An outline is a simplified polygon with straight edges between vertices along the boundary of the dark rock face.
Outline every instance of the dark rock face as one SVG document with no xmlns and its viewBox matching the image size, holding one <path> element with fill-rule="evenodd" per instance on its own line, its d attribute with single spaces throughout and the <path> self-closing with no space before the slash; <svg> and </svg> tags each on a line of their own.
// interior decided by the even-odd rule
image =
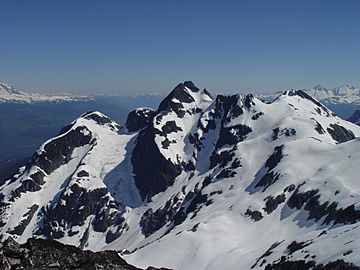
<svg viewBox="0 0 360 270">
<path fill-rule="evenodd" d="M 0 163 L 0 185 L 2 185 L 6 180 L 10 179 L 19 172 L 19 168 L 26 165 L 26 164 L 30 158 L 28 157 L 29 158 L 25 158 L 10 160 L 4 161 Z"/>
<path fill-rule="evenodd" d="M 146 126 L 147 126 L 150 120 L 151 120 L 154 113 L 154 110 L 147 108 L 140 108 L 142 109 L 137 109 L 130 112 L 128 115 L 125 125 L 129 132 L 136 132 L 142 129 Z"/>
<path fill-rule="evenodd" d="M 27 269 L 41 270 L 54 269 L 70 269 L 93 270 L 99 269 L 110 270 L 135 270 L 140 269 L 126 263 L 115 251 L 105 251 L 99 252 L 83 251 L 75 246 L 65 245 L 52 240 L 34 239 L 30 239 L 24 244 L 20 245 L 10 238 L 9 237 L 0 248 L 0 268 L 4 270 Z M 157 269 L 151 267 L 150 269 Z"/>
<path fill-rule="evenodd" d="M 234 151 L 236 150 L 235 146 L 233 149 L 229 150 L 225 150 L 220 152 L 218 151 L 214 152 L 210 158 L 210 166 L 209 168 L 211 169 L 218 165 L 223 168 L 232 160 L 235 155 Z"/>
<path fill-rule="evenodd" d="M 273 250 L 282 242 L 275 242 L 261 257 L 257 259 L 255 263 L 251 268 L 255 268 L 256 266 L 261 267 L 265 266 L 264 270 L 287 270 L 291 269 L 298 270 L 355 270 L 360 270 L 360 267 L 342 260 L 331 261 L 325 265 L 323 264 L 317 264 L 314 260 L 309 259 L 315 257 L 314 255 L 312 256 L 308 255 L 306 256 L 311 257 L 307 260 L 291 260 L 293 253 L 298 251 L 303 253 L 302 249 L 311 244 L 311 242 L 299 242 L 293 241 L 287 248 L 287 256 L 282 256 L 281 258 L 270 263 L 267 262 L 267 257 L 273 253 Z"/>
<path fill-rule="evenodd" d="M 155 211 L 152 209 L 148 209 L 141 218 L 140 225 L 143 234 L 147 237 L 161 228 L 168 224 L 168 228 L 169 227 L 165 233 L 167 233 L 173 229 L 176 226 L 182 223 L 189 215 L 191 220 L 195 217 L 202 207 L 208 206 L 213 203 L 213 200 L 208 197 L 218 194 L 222 194 L 221 190 L 208 194 L 204 193 L 203 189 L 211 183 L 212 179 L 209 175 L 203 181 L 200 189 L 197 184 L 194 190 L 187 193 L 185 197 L 182 201 L 179 201 L 178 197 L 176 196 L 167 202 L 165 206 Z"/>
<path fill-rule="evenodd" d="M 279 146 L 275 147 L 274 152 L 268 159 L 265 164 L 266 169 L 267 167 L 267 172 L 258 182 L 255 186 L 255 188 L 258 187 L 263 187 L 263 191 L 267 189 L 267 188 L 278 180 L 280 176 L 279 174 L 274 172 L 273 170 L 279 163 L 283 157 L 284 156 L 283 151 L 283 146 Z"/>
<path fill-rule="evenodd" d="M 143 234 L 147 237 L 153 233 L 158 230 L 166 224 L 167 218 L 166 216 L 167 214 L 165 209 L 159 209 L 154 212 L 150 207 L 144 214 L 141 219 L 140 223 L 141 229 Z"/>
<path fill-rule="evenodd" d="M 79 232 L 71 229 L 75 226 L 84 226 L 86 218 L 90 215 L 94 215 L 91 224 L 94 231 L 99 232 L 106 232 L 108 228 L 112 226 L 116 228 L 115 231 L 109 231 L 109 235 L 113 233 L 112 237 L 108 238 L 113 241 L 121 235 L 120 232 L 127 226 L 124 219 L 119 211 L 119 207 L 107 194 L 106 188 L 96 189 L 89 191 L 74 184 L 71 188 L 71 193 L 66 195 L 62 194 L 58 202 L 52 205 L 49 205 L 46 209 L 42 209 L 41 214 L 43 219 L 42 226 L 37 233 L 45 236 L 50 239 L 57 239 L 63 237 L 68 229 L 71 236 Z"/>
<path fill-rule="evenodd" d="M 61 128 L 57 135 L 58 136 L 65 134 L 67 132 L 73 127 L 73 123 L 72 123 L 70 124 L 69 124 Z"/>
<path fill-rule="evenodd" d="M 355 137 L 354 133 L 350 130 L 347 129 L 342 126 L 335 124 L 330 124 L 329 128 L 327 128 L 328 133 L 330 134 L 333 139 L 339 143 L 345 142 L 351 140 L 355 138 Z"/>
<path fill-rule="evenodd" d="M 216 179 L 220 179 L 234 177 L 236 175 L 236 171 L 235 173 L 231 168 L 227 168 L 223 169 L 217 176 L 216 174 Z"/>
<path fill-rule="evenodd" d="M 351 263 L 346 262 L 342 260 L 339 260 L 327 263 L 326 265 L 321 264 L 316 266 L 316 262 L 311 260 L 309 261 L 301 260 L 293 261 L 289 261 L 285 259 L 285 257 L 284 257 L 282 258 L 281 258 L 280 262 L 266 265 L 265 270 L 286 270 L 290 269 L 297 270 L 311 270 L 309 269 L 318 270 L 360 270 L 360 267 L 355 265 Z"/>
<path fill-rule="evenodd" d="M 196 185 L 194 190 L 189 192 L 185 197 L 183 201 L 180 209 L 174 217 L 173 219 L 174 223 L 173 225 L 176 226 L 180 224 L 191 214 L 192 214 L 190 218 L 190 219 L 194 218 L 197 214 L 197 213 L 203 206 L 207 206 L 211 204 L 212 204 L 213 200 L 212 199 L 208 199 L 209 196 L 203 190 L 205 187 L 209 185 L 212 181 L 212 180 L 211 176 L 207 176 L 203 181 L 201 187 L 202 188 L 198 188 L 198 185 Z"/>
<path fill-rule="evenodd" d="M 273 243 L 267 251 L 261 256 L 257 259 L 255 263 L 251 268 L 252 269 L 259 263 L 260 263 L 260 267 L 264 265 L 266 263 L 266 259 L 264 259 L 272 254 L 274 249 L 282 243 L 280 242 L 276 242 L 274 243 Z M 261 260 L 261 264 L 260 262 Z"/>
<path fill-rule="evenodd" d="M 218 165 L 223 168 L 227 166 L 232 160 L 235 155 L 236 148 L 236 144 L 245 140 L 248 134 L 252 132 L 251 127 L 240 124 L 227 127 L 226 124 L 230 122 L 233 119 L 238 117 L 244 113 L 243 108 L 239 106 L 240 96 L 236 95 L 230 96 L 224 96 L 220 95 L 216 98 L 214 111 L 211 116 L 215 119 L 220 119 L 220 129 L 218 138 L 216 142 L 215 148 L 210 158 L 210 164 L 209 169 L 211 169 Z M 217 178 L 231 177 L 236 175 L 230 170 L 241 166 L 240 159 L 235 159 L 230 167 L 223 170 Z M 245 109 L 252 105 L 252 97 L 247 96 L 242 100 L 245 104 Z M 229 146 L 234 146 L 229 150 L 222 150 L 221 148 L 226 145 Z"/>
<path fill-rule="evenodd" d="M 137 142 L 132 154 L 131 159 L 135 176 L 135 183 L 143 200 L 147 199 L 149 202 L 153 195 L 166 190 L 167 187 L 172 185 L 175 179 L 181 172 L 181 166 L 177 165 L 166 159 L 164 157 L 160 152 L 154 140 L 155 136 L 155 129 L 150 125 L 138 133 Z"/>
<path fill-rule="evenodd" d="M 315 130 L 320 134 L 324 134 L 325 132 L 325 131 L 321 125 L 321 124 L 316 121 L 316 123 Z"/>
<path fill-rule="evenodd" d="M 166 134 L 168 134 L 179 131 L 182 131 L 181 127 L 179 127 L 177 126 L 175 121 L 167 121 L 163 127 L 162 128 L 162 132 Z"/>
<path fill-rule="evenodd" d="M 215 111 L 213 115 L 214 118 L 221 119 L 221 123 L 222 125 L 226 123 L 230 122 L 230 120 L 235 118 L 243 114 L 243 110 L 238 104 L 240 97 L 239 95 L 235 95 L 229 96 L 218 95 L 216 98 L 215 103 Z"/>
<path fill-rule="evenodd" d="M 315 219 L 315 221 L 319 221 L 322 217 L 326 217 L 322 223 L 323 224 L 330 224 L 330 222 L 346 224 L 352 224 L 360 220 L 360 210 L 356 210 L 354 205 L 350 205 L 344 209 L 343 208 L 337 209 L 337 202 L 326 202 L 322 204 L 319 201 L 320 195 L 318 194 L 320 190 L 309 190 L 305 192 L 300 192 L 299 190 L 300 186 L 299 185 L 287 202 L 287 204 L 291 209 L 296 208 L 298 210 L 304 206 L 304 210 L 308 211 L 309 215 L 307 220 Z"/>
<path fill-rule="evenodd" d="M 181 164 L 175 164 L 165 158 L 161 153 L 155 141 L 155 136 L 159 135 L 165 139 L 161 143 L 163 149 L 167 149 L 173 142 L 168 139 L 167 135 L 173 132 L 181 131 L 181 127 L 178 127 L 174 121 L 167 121 L 161 130 L 156 129 L 153 124 L 150 124 L 140 131 L 131 158 L 131 162 L 133 166 L 133 170 L 135 177 L 135 183 L 140 192 L 141 199 L 150 201 L 152 196 L 160 192 L 165 191 L 167 187 L 173 185 L 175 178 L 180 174 L 183 169 Z M 184 117 L 186 113 L 192 114 L 194 112 L 185 111 L 183 104 L 187 103 L 191 103 L 195 101 L 193 97 L 189 92 L 197 92 L 200 90 L 191 82 L 185 82 L 176 86 L 174 90 L 161 102 L 157 111 L 153 115 L 151 120 L 159 124 L 163 117 L 170 112 L 175 112 L 179 118 Z"/>
<path fill-rule="evenodd" d="M 198 211 L 203 207 L 212 204 L 213 200 L 209 199 L 209 195 L 202 192 L 204 188 L 210 184 L 212 180 L 210 176 L 209 176 L 204 179 L 200 189 L 197 184 L 194 190 L 186 194 L 184 200 L 180 201 L 177 196 L 167 202 L 163 208 L 157 209 L 154 213 L 153 209 L 148 209 L 141 218 L 140 225 L 143 234 L 147 237 L 158 230 L 163 227 L 167 224 L 169 224 L 169 227 L 166 233 L 170 231 L 176 226 L 182 223 L 189 215 L 191 220 L 196 216 Z M 217 194 L 222 194 L 222 191 L 216 191 L 218 192 L 213 192 L 210 196 Z"/>
<path fill-rule="evenodd" d="M 4 199 L 5 196 L 1 193 L 0 194 L 0 217 L 2 217 L 4 215 L 6 208 L 9 204 L 10 203 L 5 202 Z M 0 220 L 0 228 L 6 225 L 6 223 L 2 220 Z M 1 236 L 0 239 L 1 241 Z"/>
<path fill-rule="evenodd" d="M 176 197 L 172 200 L 169 200 L 163 208 L 158 209 L 154 212 L 151 208 L 146 211 L 142 217 L 140 222 L 140 226 L 143 234 L 147 237 L 161 228 L 169 221 L 172 221 L 177 213 L 181 205 L 181 204 Z"/>
<path fill-rule="evenodd" d="M 292 242 L 291 242 L 289 246 L 287 248 L 288 254 L 290 255 L 297 251 L 302 249 L 307 246 L 311 244 L 311 242 L 306 242 L 308 243 L 303 242 L 299 242 L 299 243 L 295 241 L 294 241 Z"/>
<path fill-rule="evenodd" d="M 27 164 L 25 170 L 29 170 L 31 167 L 36 166 L 44 170 L 47 174 L 51 173 L 62 165 L 70 161 L 73 150 L 78 147 L 83 146 L 87 144 L 96 142 L 92 140 L 91 132 L 86 127 L 82 126 L 70 131 L 63 136 L 57 138 L 49 142 L 44 146 L 44 150 L 40 153 L 35 153 Z M 43 179 L 45 175 L 43 172 L 39 171 L 30 176 L 30 178 L 22 182 L 22 185 L 13 192 L 13 197 L 16 198 L 21 196 L 21 193 L 29 191 L 30 192 L 36 191 L 41 189 L 41 185 L 45 184 L 44 183 Z"/>
<path fill-rule="evenodd" d="M 185 92 L 185 87 L 189 89 L 190 91 L 194 92 L 198 92 L 199 90 L 192 82 L 188 81 L 186 81 L 186 82 L 178 84 L 174 89 L 160 104 L 158 108 L 157 113 L 162 112 L 167 112 L 174 111 L 177 115 L 178 117 L 182 118 L 185 114 L 183 103 L 190 103 L 195 101 L 193 97 L 186 91 Z M 173 101 L 175 98 L 176 102 Z"/>
<path fill-rule="evenodd" d="M 95 112 L 88 112 L 82 115 L 82 117 L 86 119 L 90 119 L 94 120 L 97 124 L 101 125 L 108 124 L 112 123 L 111 119 L 103 115 L 101 115 Z"/>
<path fill-rule="evenodd" d="M 271 214 L 278 206 L 280 204 L 284 202 L 285 202 L 286 197 L 284 193 L 281 194 L 276 196 L 277 197 L 270 196 L 265 199 L 266 201 L 265 206 L 263 209 L 268 213 L 266 214 Z"/>
<path fill-rule="evenodd" d="M 293 136 L 296 135 L 296 130 L 292 128 L 286 128 L 282 129 L 278 128 L 275 128 L 273 131 L 272 138 L 273 140 L 277 140 L 280 136 L 285 135 L 287 137 Z"/>
<path fill-rule="evenodd" d="M 250 217 L 252 220 L 257 221 L 261 220 L 263 217 L 262 213 L 258 211 L 257 210 L 253 211 L 249 209 L 247 209 L 247 212 L 246 210 L 245 215 Z"/>
<path fill-rule="evenodd" d="M 225 145 L 233 145 L 244 140 L 249 133 L 253 131 L 251 128 L 245 125 L 236 125 L 228 128 L 224 127 L 223 126 L 220 130 L 219 137 L 216 146 L 217 150 L 218 149 Z"/>
<path fill-rule="evenodd" d="M 263 112 L 259 112 L 257 113 L 256 114 L 252 116 L 252 120 L 257 120 L 258 119 L 263 115 L 265 114 Z"/>
<path fill-rule="evenodd" d="M 77 177 L 88 177 L 89 175 L 89 173 L 87 171 L 83 170 L 77 173 Z"/>
</svg>

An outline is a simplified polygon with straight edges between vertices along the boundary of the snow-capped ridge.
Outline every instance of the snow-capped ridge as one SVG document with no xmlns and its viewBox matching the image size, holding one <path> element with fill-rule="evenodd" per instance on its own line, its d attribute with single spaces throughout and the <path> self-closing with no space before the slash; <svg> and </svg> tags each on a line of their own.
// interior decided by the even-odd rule
<svg viewBox="0 0 360 270">
<path fill-rule="evenodd" d="M 0 95 L 2 91 L 4 94 L 5 92 L 9 94 L 19 94 L 19 92 L 15 90 L 14 89 L 12 85 L 8 83 L 0 83 Z"/>
<path fill-rule="evenodd" d="M 188 81 L 177 85 L 155 110 L 140 108 L 130 112 L 124 128 L 119 126 L 107 116 L 99 112 L 87 112 L 63 129 L 58 136 L 47 141 L 20 174 L 15 176 L 0 188 L 0 231 L 4 236 L 11 235 L 21 242 L 35 235 L 77 245 L 83 249 L 102 250 L 106 249 L 127 250 L 127 260 L 141 267 L 152 265 L 180 269 L 273 269 L 280 261 L 298 265 L 301 259 L 315 266 L 341 260 L 360 265 L 357 254 L 360 231 L 360 187 L 358 182 L 360 155 L 360 127 L 341 119 L 308 92 L 300 90 L 288 90 L 271 101 L 264 102 L 252 94 L 220 95 L 213 99 L 210 94 Z"/>
<path fill-rule="evenodd" d="M 94 98 L 88 96 L 72 95 L 67 94 L 63 95 L 48 95 L 35 93 L 31 93 L 19 91 L 14 89 L 14 87 L 10 84 L 4 83 L 0 83 L 0 103 L 8 102 L 15 103 L 28 103 L 51 102 L 60 102 L 83 101 L 89 101 Z"/>
<path fill-rule="evenodd" d="M 348 84 L 336 87 L 332 89 L 328 89 L 322 86 L 318 85 L 315 86 L 311 89 L 305 89 L 302 91 L 304 91 L 319 100 L 323 102 L 326 102 L 336 104 L 360 104 L 360 89 L 355 87 L 355 86 Z"/>
<path fill-rule="evenodd" d="M 183 83 L 179 83 L 160 104 L 157 111 L 159 112 L 163 111 L 167 111 L 172 108 L 176 112 L 179 107 L 181 108 L 183 103 L 184 104 L 196 102 L 197 104 L 201 99 L 205 99 L 212 100 L 211 96 L 206 89 L 202 90 L 202 91 L 194 85 L 194 83 L 190 81 L 186 81 Z"/>
</svg>

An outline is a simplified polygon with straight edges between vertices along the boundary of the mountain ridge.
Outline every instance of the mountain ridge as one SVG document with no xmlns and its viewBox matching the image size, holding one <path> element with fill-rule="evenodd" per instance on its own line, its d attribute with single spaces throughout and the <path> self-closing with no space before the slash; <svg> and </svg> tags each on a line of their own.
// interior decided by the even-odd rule
<svg viewBox="0 0 360 270">
<path fill-rule="evenodd" d="M 87 112 L 62 130 L 58 136 L 46 142 L 33 156 L 32 160 L 0 188 L 1 219 L 0 230 L 4 236 L 11 235 L 21 242 L 33 236 L 45 237 L 90 250 L 127 249 L 126 260 L 140 267 L 151 265 L 182 269 L 216 269 L 220 266 L 230 269 L 237 267 L 244 269 L 273 269 L 284 255 L 286 263 L 298 263 L 303 260 L 317 266 L 341 260 L 360 265 L 355 253 L 358 240 L 351 240 L 353 234 L 358 235 L 360 188 L 354 177 L 360 173 L 356 165 L 360 158 L 358 153 L 360 128 L 339 118 L 321 103 L 301 90 L 286 91 L 270 102 L 263 102 L 252 95 L 217 96 L 214 100 L 206 90 L 199 90 L 193 83 L 185 82 L 178 85 L 160 104 L 156 111 L 133 111 L 131 129 L 119 125 L 100 112 Z M 322 250 L 326 246 L 337 246 L 329 252 L 333 258 L 326 257 Z"/>
<path fill-rule="evenodd" d="M 305 89 L 303 90 L 320 101 L 335 104 L 355 104 L 360 105 L 360 89 L 352 85 L 346 84 L 348 85 L 343 85 L 330 89 L 324 87 L 320 85 L 316 85 L 311 89 Z"/>
<path fill-rule="evenodd" d="M 17 103 L 31 103 L 54 102 L 62 102 L 85 101 L 89 101 L 93 99 L 92 97 L 76 95 L 70 95 L 66 94 L 62 95 L 47 95 L 35 93 L 22 92 L 14 89 L 13 85 L 6 83 L 0 83 L 0 103 L 10 102 Z"/>
</svg>

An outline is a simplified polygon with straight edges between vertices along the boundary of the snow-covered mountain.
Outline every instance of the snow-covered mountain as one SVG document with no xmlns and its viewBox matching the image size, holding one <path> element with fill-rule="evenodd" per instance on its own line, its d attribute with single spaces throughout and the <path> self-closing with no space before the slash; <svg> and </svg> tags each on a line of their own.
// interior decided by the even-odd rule
<svg viewBox="0 0 360 270">
<path fill-rule="evenodd" d="M 351 85 L 345 85 L 337 87 L 332 89 L 328 89 L 320 85 L 316 85 L 311 89 L 302 90 L 304 91 L 310 95 L 323 102 L 325 102 L 335 104 L 355 104 L 360 105 L 360 89 L 355 87 Z"/>
<path fill-rule="evenodd" d="M 85 96 L 65 95 L 47 95 L 35 93 L 30 93 L 18 91 L 14 89 L 12 85 L 5 83 L 0 83 L 0 103 L 8 102 L 21 103 L 25 103 L 48 102 L 56 102 L 83 101 L 90 100 L 93 98 Z"/>
<path fill-rule="evenodd" d="M 55 239 L 65 243 L 96 251 L 106 249 L 121 250 L 127 261 L 140 267 L 151 265 L 180 269 L 293 269 L 310 269 L 316 266 L 320 269 L 359 269 L 360 224 L 360 183 L 357 178 L 360 173 L 360 127 L 341 119 L 315 99 L 302 91 L 288 90 L 270 102 L 263 102 L 252 95 L 217 96 L 214 100 L 206 90 L 200 90 L 190 81 L 178 85 L 160 104 L 157 110 L 142 108 L 130 113 L 124 128 L 100 112 L 88 112 L 61 130 L 58 136 L 45 142 L 26 165 L 0 188 L 0 230 L 4 240 L 9 234 L 21 243 L 33 236 Z"/>
</svg>

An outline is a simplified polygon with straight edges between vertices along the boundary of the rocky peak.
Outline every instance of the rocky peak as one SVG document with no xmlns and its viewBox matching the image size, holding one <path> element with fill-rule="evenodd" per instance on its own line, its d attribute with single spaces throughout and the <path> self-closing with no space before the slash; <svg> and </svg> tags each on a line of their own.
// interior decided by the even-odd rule
<svg viewBox="0 0 360 270">
<path fill-rule="evenodd" d="M 153 113 L 149 119 L 149 123 L 145 128 L 140 131 L 131 159 L 135 175 L 135 182 L 140 192 L 142 199 L 150 200 L 153 195 L 163 191 L 174 183 L 176 177 L 181 173 L 184 159 L 188 158 L 183 149 L 183 145 L 186 144 L 185 138 L 193 126 L 196 125 L 203 112 L 208 108 L 212 101 L 210 94 L 205 90 L 201 90 L 195 86 L 192 82 L 188 81 L 177 85 L 165 99 L 161 102 L 157 111 Z"/>
<path fill-rule="evenodd" d="M 243 109 L 239 105 L 240 96 L 238 95 L 225 96 L 223 95 L 219 95 L 216 97 L 215 104 L 215 110 L 214 117 L 216 118 L 220 118 L 222 117 L 223 122 L 230 121 L 230 118 L 235 117 L 237 117 L 243 113 Z"/>
<path fill-rule="evenodd" d="M 198 103 L 202 101 L 202 99 L 206 98 L 212 100 L 210 94 L 205 90 L 201 91 L 195 86 L 193 82 L 189 81 L 186 81 L 177 85 L 170 93 L 160 104 L 158 108 L 157 112 L 165 112 L 174 111 L 179 116 L 183 116 L 184 111 L 183 109 L 185 104 L 194 103 Z"/>
<path fill-rule="evenodd" d="M 182 84 L 193 92 L 198 92 L 199 90 L 200 89 L 196 87 L 192 81 L 186 81 Z"/>
<path fill-rule="evenodd" d="M 308 100 L 312 102 L 317 106 L 321 108 L 322 108 L 327 111 L 327 108 L 323 105 L 317 100 L 310 95 L 305 92 L 301 90 L 288 90 L 290 91 L 286 91 L 284 95 L 291 97 L 297 96 L 303 99 L 304 99 Z"/>
<path fill-rule="evenodd" d="M 0 92 L 5 92 L 11 94 L 15 94 L 19 93 L 19 92 L 15 90 L 11 84 L 5 83 L 0 83 Z"/>
<path fill-rule="evenodd" d="M 125 125 L 129 132 L 136 132 L 144 128 L 149 122 L 151 120 L 154 113 L 154 110 L 150 108 L 139 108 L 132 111 L 128 114 L 127 119 Z"/>
<path fill-rule="evenodd" d="M 191 90 L 187 88 L 184 83 L 179 83 L 173 90 L 164 100 L 160 103 L 158 111 L 162 111 L 167 109 L 173 103 L 178 103 L 176 104 L 183 103 L 190 103 L 195 101 L 192 95 L 191 94 L 192 91 L 188 91 Z"/>
</svg>

